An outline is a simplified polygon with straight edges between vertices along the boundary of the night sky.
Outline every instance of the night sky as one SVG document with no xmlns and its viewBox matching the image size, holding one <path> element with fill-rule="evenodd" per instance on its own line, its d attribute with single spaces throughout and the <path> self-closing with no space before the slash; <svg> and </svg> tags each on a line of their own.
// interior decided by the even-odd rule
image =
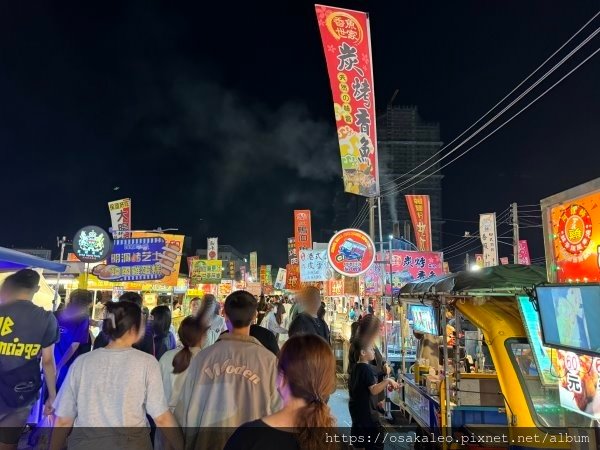
<svg viewBox="0 0 600 450">
<path fill-rule="evenodd" d="M 72 236 L 80 226 L 94 224 L 109 228 L 108 200 L 132 197 L 134 229 L 174 227 L 194 238 L 194 248 L 204 247 L 206 236 L 215 236 L 244 252 L 259 250 L 259 263 L 285 264 L 286 238 L 292 234 L 292 209 L 312 209 L 314 239 L 325 242 L 333 217 L 333 197 L 342 187 L 331 94 L 312 1 L 223 2 L 161 2 L 143 1 L 91 2 L 62 1 L 4 2 L 0 5 L 0 149 L 4 213 L 0 228 L 0 246 L 54 248 L 56 235 Z M 440 122 L 443 140 L 447 143 L 469 126 L 542 62 L 598 10 L 599 1 L 376 1 L 331 1 L 326 4 L 370 11 L 376 98 L 382 108 L 397 88 L 396 104 L 417 105 L 424 120 Z M 444 171 L 444 209 L 446 246 L 466 230 L 475 231 L 479 212 L 504 211 L 510 203 L 536 204 L 540 199 L 599 176 L 600 158 L 600 56 L 594 58 L 511 124 Z M 598 36 L 558 72 L 557 79 L 600 45 Z M 532 243 L 533 257 L 542 257 L 541 230 L 532 227 L 523 232 Z M 587 34 L 600 25 L 600 19 L 587 29 Z M 501 245 L 501 257 L 512 251 Z"/>
</svg>

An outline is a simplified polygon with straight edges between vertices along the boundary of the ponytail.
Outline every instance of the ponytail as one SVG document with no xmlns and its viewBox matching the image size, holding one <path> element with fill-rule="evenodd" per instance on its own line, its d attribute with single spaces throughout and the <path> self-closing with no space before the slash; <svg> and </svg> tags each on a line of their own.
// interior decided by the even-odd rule
<svg viewBox="0 0 600 450">
<path fill-rule="evenodd" d="M 297 428 L 298 430 L 297 439 L 299 443 L 299 448 L 306 450 L 318 450 L 322 448 L 324 442 L 326 442 L 326 433 L 333 434 L 336 423 L 331 411 L 325 400 L 315 398 L 304 406 L 298 414 Z M 331 447 L 328 443 L 328 448 L 339 448 L 335 444 Z"/>
<path fill-rule="evenodd" d="M 192 353 L 188 346 L 184 346 L 175 356 L 172 363 L 173 367 L 173 374 L 178 374 L 184 372 L 188 368 L 192 358 Z"/>
<path fill-rule="evenodd" d="M 292 337 L 283 345 L 279 357 L 278 368 L 284 377 L 293 397 L 304 400 L 306 404 L 298 411 L 296 426 L 298 432 L 297 437 L 300 449 L 317 450 L 321 449 L 326 441 L 325 433 L 334 433 L 333 429 L 336 422 L 327 403 L 329 396 L 336 390 L 336 364 L 334 355 L 328 343 L 320 337 L 315 335 L 301 335 Z"/>
<path fill-rule="evenodd" d="M 173 360 L 173 373 L 178 374 L 186 371 L 189 366 L 193 355 L 190 348 L 200 346 L 209 328 L 196 318 L 188 315 L 181 323 L 178 332 L 179 337 L 183 347 L 175 356 Z"/>
</svg>

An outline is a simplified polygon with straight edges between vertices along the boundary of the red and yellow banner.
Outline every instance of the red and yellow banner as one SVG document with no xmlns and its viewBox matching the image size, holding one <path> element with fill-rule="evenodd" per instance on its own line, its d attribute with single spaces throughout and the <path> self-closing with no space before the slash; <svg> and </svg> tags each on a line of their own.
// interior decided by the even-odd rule
<svg viewBox="0 0 600 450">
<path fill-rule="evenodd" d="M 574 282 L 600 282 L 600 193 L 593 194 L 581 197 L 570 202 L 551 208 L 550 212 L 552 240 L 554 259 L 557 270 L 557 279 L 559 283 Z"/>
<path fill-rule="evenodd" d="M 432 251 L 432 233 L 431 224 L 430 203 L 430 199 L 428 195 L 405 195 L 407 204 L 414 230 L 415 237 L 416 241 L 415 244 L 419 251 Z"/>
<path fill-rule="evenodd" d="M 345 192 L 371 197 L 379 195 L 379 179 L 377 153 L 376 122 L 369 21 L 366 12 L 355 11 L 320 5 L 316 5 L 316 11 L 334 102 L 334 109 L 340 150 Z"/>
<path fill-rule="evenodd" d="M 311 210 L 294 210 L 294 236 L 296 251 L 296 256 L 300 254 L 300 250 L 305 249 L 312 249 L 311 215 Z"/>
<path fill-rule="evenodd" d="M 295 291 L 300 289 L 300 276 L 299 265 L 292 265 L 288 264 L 286 267 L 287 274 L 286 275 L 286 284 L 285 286 L 286 290 Z"/>
</svg>

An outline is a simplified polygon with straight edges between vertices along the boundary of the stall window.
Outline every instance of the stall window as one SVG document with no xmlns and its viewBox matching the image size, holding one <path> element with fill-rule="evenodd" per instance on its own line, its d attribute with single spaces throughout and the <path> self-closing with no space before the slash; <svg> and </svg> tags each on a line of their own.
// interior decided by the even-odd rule
<svg viewBox="0 0 600 450">
<path fill-rule="evenodd" d="M 542 385 L 533 360 L 530 345 L 526 339 L 507 339 L 506 344 L 507 350 L 518 375 L 533 417 L 539 427 L 544 428 L 590 427 L 590 419 L 561 407 L 558 387 Z"/>
</svg>

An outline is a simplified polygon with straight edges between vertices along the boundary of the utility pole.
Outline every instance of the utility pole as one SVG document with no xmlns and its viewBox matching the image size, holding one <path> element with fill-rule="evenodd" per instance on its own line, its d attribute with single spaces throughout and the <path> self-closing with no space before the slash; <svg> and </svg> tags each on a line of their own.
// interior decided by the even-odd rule
<svg viewBox="0 0 600 450">
<path fill-rule="evenodd" d="M 514 264 L 519 264 L 519 226 L 518 211 L 518 207 L 517 203 L 512 203 L 511 208 L 512 206 L 512 211 L 511 218 L 512 216 L 513 234 L 513 250 Z"/>
<path fill-rule="evenodd" d="M 368 198 L 369 210 L 369 234 L 373 242 L 376 242 L 375 235 L 375 204 L 374 199 L 375 198 L 372 197 Z"/>
<path fill-rule="evenodd" d="M 61 272 L 58 272 L 56 282 L 52 305 L 53 305 L 53 311 L 56 311 L 58 304 L 59 290 L 60 288 Z M 64 253 L 67 242 L 66 236 L 63 236 L 62 239 L 57 237 L 57 244 L 60 249 L 60 258 L 59 260 L 62 265 L 64 259 Z"/>
<path fill-rule="evenodd" d="M 466 253 L 465 258 L 465 270 L 470 270 L 470 257 L 469 253 Z"/>
</svg>

